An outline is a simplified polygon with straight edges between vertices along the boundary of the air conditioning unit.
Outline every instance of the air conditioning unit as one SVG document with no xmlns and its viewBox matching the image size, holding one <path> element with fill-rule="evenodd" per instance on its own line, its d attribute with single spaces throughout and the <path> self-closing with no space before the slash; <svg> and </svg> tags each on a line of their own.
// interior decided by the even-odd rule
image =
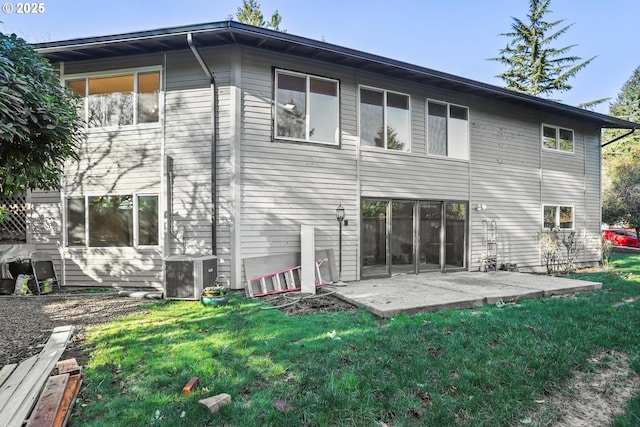
<svg viewBox="0 0 640 427">
<path fill-rule="evenodd" d="M 165 258 L 164 262 L 165 278 L 165 299 L 193 300 L 198 300 L 203 288 L 209 286 L 213 286 L 217 275 L 217 257 L 213 255 L 206 256 L 172 256 Z"/>
</svg>

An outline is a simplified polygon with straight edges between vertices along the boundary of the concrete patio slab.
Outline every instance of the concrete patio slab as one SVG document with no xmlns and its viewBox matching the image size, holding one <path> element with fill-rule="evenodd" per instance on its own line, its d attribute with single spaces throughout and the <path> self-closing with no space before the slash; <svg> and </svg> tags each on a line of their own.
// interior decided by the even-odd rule
<svg viewBox="0 0 640 427">
<path fill-rule="evenodd" d="M 521 299 L 589 291 L 602 288 L 601 283 L 514 272 L 460 272 L 458 273 L 431 273 L 415 275 L 398 275 L 387 278 L 348 282 L 344 287 L 338 287 L 336 295 L 353 304 L 363 307 L 381 317 L 390 317 L 402 313 L 412 314 L 420 312 L 429 312 L 447 309 L 459 309 L 477 307 L 487 304 L 494 304 L 500 301 L 508 302 Z"/>
</svg>

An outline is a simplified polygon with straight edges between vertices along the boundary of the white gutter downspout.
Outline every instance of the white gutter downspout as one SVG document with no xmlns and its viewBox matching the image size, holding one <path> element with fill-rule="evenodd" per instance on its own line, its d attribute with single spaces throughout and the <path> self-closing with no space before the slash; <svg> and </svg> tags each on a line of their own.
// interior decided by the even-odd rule
<svg viewBox="0 0 640 427">
<path fill-rule="evenodd" d="M 216 97 L 216 86 L 214 74 L 205 62 L 194 44 L 192 33 L 187 33 L 187 41 L 189 46 L 194 55 L 210 82 L 211 96 L 211 181 L 212 203 L 212 228 L 211 232 L 212 240 L 212 254 L 217 256 L 217 224 L 218 220 L 217 209 L 217 188 L 216 171 L 217 167 L 216 146 L 216 124 L 217 120 Z"/>
</svg>

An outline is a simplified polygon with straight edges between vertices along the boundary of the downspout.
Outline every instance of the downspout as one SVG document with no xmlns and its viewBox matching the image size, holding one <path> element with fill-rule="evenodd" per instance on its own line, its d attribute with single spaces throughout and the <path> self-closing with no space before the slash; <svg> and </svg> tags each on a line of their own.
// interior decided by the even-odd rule
<svg viewBox="0 0 640 427">
<path fill-rule="evenodd" d="M 615 138 L 612 140 L 601 145 L 601 147 L 604 147 L 608 145 L 618 141 L 632 134 L 636 131 L 636 128 L 634 127 L 627 133 Z"/>
<path fill-rule="evenodd" d="M 211 232 L 212 240 L 212 254 L 217 256 L 217 224 L 218 220 L 217 209 L 217 188 L 216 171 L 217 167 L 216 146 L 216 126 L 217 120 L 216 97 L 216 86 L 214 73 L 207 65 L 198 50 L 193 40 L 192 33 L 187 33 L 187 41 L 189 46 L 194 55 L 210 82 L 211 98 L 211 175 L 212 207 L 212 228 Z"/>
</svg>

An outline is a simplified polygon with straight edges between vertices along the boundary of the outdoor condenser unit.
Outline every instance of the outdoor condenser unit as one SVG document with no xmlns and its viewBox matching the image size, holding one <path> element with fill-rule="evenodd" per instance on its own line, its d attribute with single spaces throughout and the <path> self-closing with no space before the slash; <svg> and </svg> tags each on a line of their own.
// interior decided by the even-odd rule
<svg viewBox="0 0 640 427">
<path fill-rule="evenodd" d="M 217 257 L 212 255 L 206 256 L 172 256 L 165 258 L 165 299 L 199 300 L 203 288 L 209 286 L 214 286 L 217 273 Z"/>
</svg>

